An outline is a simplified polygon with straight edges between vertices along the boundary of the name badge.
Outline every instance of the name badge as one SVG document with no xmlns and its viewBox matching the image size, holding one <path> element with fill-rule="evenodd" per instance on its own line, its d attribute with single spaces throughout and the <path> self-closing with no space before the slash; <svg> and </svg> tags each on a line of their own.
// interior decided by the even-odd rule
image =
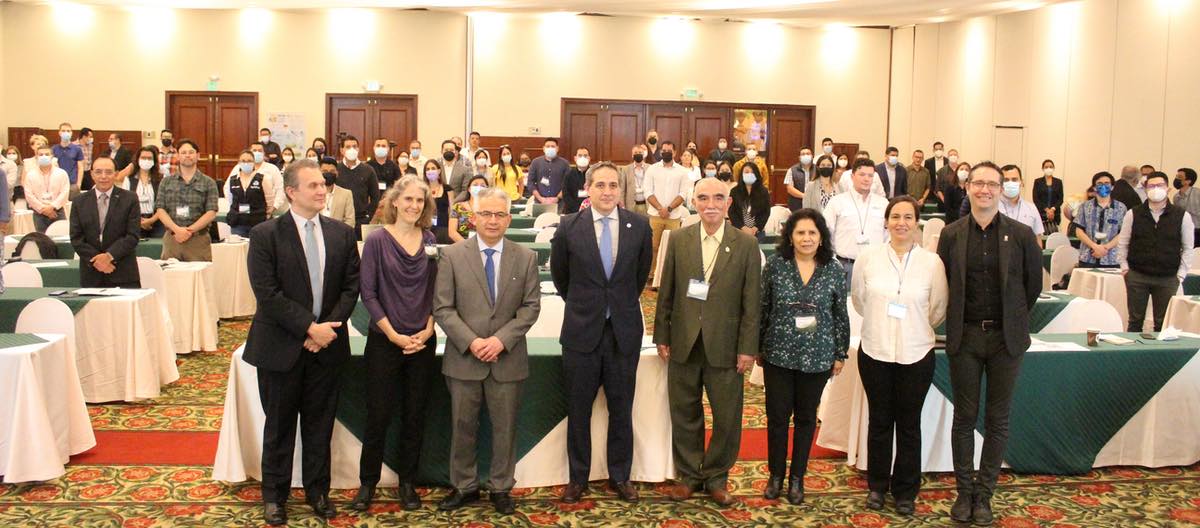
<svg viewBox="0 0 1200 528">
<path fill-rule="evenodd" d="M 550 180 L 548 177 L 544 177 L 540 180 L 540 184 L 545 186 L 549 186 L 550 184 Z"/>
<path fill-rule="evenodd" d="M 48 202 L 52 200 L 53 198 L 52 194 L 46 192 L 42 194 L 42 199 L 44 202 Z"/>
<path fill-rule="evenodd" d="M 640 186 L 635 186 L 635 192 L 638 194 L 642 194 L 643 192 L 643 188 Z"/>
<path fill-rule="evenodd" d="M 887 310 L 887 316 L 898 320 L 902 320 L 906 318 L 907 310 L 907 305 L 893 301 L 888 303 Z"/>
<path fill-rule="evenodd" d="M 435 213 L 435 215 L 432 216 L 431 222 L 432 226 L 438 226 L 438 218 Z"/>
<path fill-rule="evenodd" d="M 585 198 L 588 197 L 588 191 L 586 190 L 579 190 L 577 193 L 577 197 L 581 198 Z"/>
<path fill-rule="evenodd" d="M 162 173 L 167 174 L 171 173 L 170 172 L 170 164 L 168 163 L 164 163 L 160 165 L 160 169 Z"/>
<path fill-rule="evenodd" d="M 687 297 L 698 300 L 706 301 L 709 291 L 709 284 L 705 281 L 697 279 L 690 279 L 687 290 Z"/>
<path fill-rule="evenodd" d="M 190 206 L 186 205 L 181 206 L 177 206 L 175 211 L 176 217 L 187 218 L 190 214 Z"/>
<path fill-rule="evenodd" d="M 1108 238 L 1108 233 L 1106 232 L 1097 232 L 1095 235 L 1095 239 L 1098 240 L 1104 240 Z"/>
<path fill-rule="evenodd" d="M 803 332 L 811 332 L 815 330 L 816 326 L 816 316 L 808 316 L 800 315 L 795 317 L 795 324 L 797 329 Z"/>
<path fill-rule="evenodd" d="M 251 208 L 249 204 L 239 204 L 238 209 L 239 213 L 245 214 L 249 213 Z"/>
<path fill-rule="evenodd" d="M 856 237 L 857 245 L 865 245 L 869 244 L 870 240 L 869 236 L 865 234 L 861 233 Z"/>
<path fill-rule="evenodd" d="M 387 183 L 385 182 L 379 182 L 378 185 L 379 190 L 387 190 Z"/>
</svg>

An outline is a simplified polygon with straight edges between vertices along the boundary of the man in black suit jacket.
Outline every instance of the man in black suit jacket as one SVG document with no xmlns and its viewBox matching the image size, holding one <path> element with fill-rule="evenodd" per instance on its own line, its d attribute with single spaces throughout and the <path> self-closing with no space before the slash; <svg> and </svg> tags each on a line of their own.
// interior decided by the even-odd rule
<svg viewBox="0 0 1200 528">
<path fill-rule="evenodd" d="M 243 359 L 258 368 L 259 393 L 266 418 L 263 437 L 262 486 L 266 522 L 271 525 L 287 524 L 285 504 L 290 488 L 296 424 L 299 414 L 303 448 L 303 478 L 307 501 L 319 517 L 327 519 L 338 515 L 328 496 L 330 481 L 330 443 L 336 408 L 338 366 L 350 356 L 347 331 L 344 324 L 355 307 L 359 293 L 359 258 L 355 233 L 348 225 L 321 215 L 327 195 L 324 179 L 315 161 L 299 159 L 284 171 L 285 191 L 290 203 L 290 212 L 257 225 L 250 233 L 248 272 L 258 306 L 245 347 Z"/>
<path fill-rule="evenodd" d="M 952 453 L 958 497 L 951 511 L 952 520 L 983 525 L 992 523 L 991 498 L 994 492 L 1007 441 L 1010 405 L 1022 358 L 1030 344 L 1029 315 L 1041 291 L 1042 278 L 1041 251 L 1032 230 L 1027 226 L 998 213 L 1001 190 L 1001 170 L 991 162 L 981 162 L 969 174 L 968 195 L 971 206 L 970 214 L 943 229 L 938 245 L 938 252 L 945 265 L 949 286 L 946 349 L 949 358 L 954 407 L 952 431 Z M 981 379 L 985 375 L 987 386 L 984 439 L 978 473 L 974 466 L 974 435 L 981 394 Z"/>
<path fill-rule="evenodd" d="M 99 157 L 93 164 L 91 173 L 94 181 L 93 189 L 81 194 L 74 199 L 69 220 L 71 243 L 80 260 L 80 286 L 85 287 L 111 287 L 140 288 L 140 278 L 136 257 L 136 249 L 140 234 L 140 210 L 136 194 L 114 186 L 116 170 L 112 159 Z"/>
<path fill-rule="evenodd" d="M 643 321 L 639 298 L 649 276 L 652 263 L 650 225 L 644 216 L 616 207 L 622 194 L 620 170 L 609 162 L 594 166 L 586 175 L 586 186 L 591 206 L 583 211 L 562 217 L 551 243 L 551 272 L 557 291 L 566 303 L 560 342 L 563 348 L 563 365 L 568 394 L 568 449 L 570 481 L 563 494 L 563 502 L 576 503 L 587 489 L 591 465 L 591 416 L 598 389 L 603 385 L 609 414 L 607 460 L 610 486 L 624 501 L 637 502 L 638 494 L 629 481 L 633 451 L 632 406 L 643 332 Z"/>
<path fill-rule="evenodd" d="M 907 171 L 903 164 L 899 162 L 898 155 L 898 149 L 895 147 L 888 147 L 884 161 L 875 167 L 875 171 L 878 175 L 884 188 L 885 195 L 889 199 L 893 197 L 907 194 Z M 889 171 L 889 168 L 894 173 L 894 177 Z"/>
<path fill-rule="evenodd" d="M 108 138 L 108 143 L 109 147 L 105 151 L 103 156 L 111 159 L 115 162 L 116 170 L 121 172 L 132 163 L 132 152 L 123 146 L 119 134 L 111 133 Z"/>
</svg>

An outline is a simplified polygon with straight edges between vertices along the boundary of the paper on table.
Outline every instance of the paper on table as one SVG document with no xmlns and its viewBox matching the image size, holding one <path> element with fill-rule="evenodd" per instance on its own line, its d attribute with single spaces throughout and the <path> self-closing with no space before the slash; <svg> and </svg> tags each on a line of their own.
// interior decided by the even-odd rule
<svg viewBox="0 0 1200 528">
<path fill-rule="evenodd" d="M 86 296 L 111 296 L 138 295 L 142 293 L 145 289 L 125 288 L 81 288 L 74 290 L 75 295 Z"/>
<path fill-rule="evenodd" d="M 1129 339 L 1124 338 L 1116 335 L 1110 334 L 1100 334 L 1098 337 L 1099 340 L 1105 342 L 1115 345 L 1128 345 L 1134 343 L 1134 341 Z"/>
<path fill-rule="evenodd" d="M 1088 348 L 1073 342 L 1047 342 L 1035 338 L 1031 338 L 1031 344 L 1027 351 L 1033 352 L 1052 351 L 1080 351 L 1087 352 Z"/>
<path fill-rule="evenodd" d="M 38 262 L 30 263 L 33 267 L 38 268 L 63 267 L 67 267 L 70 263 L 63 261 L 55 261 L 53 262 Z"/>
</svg>

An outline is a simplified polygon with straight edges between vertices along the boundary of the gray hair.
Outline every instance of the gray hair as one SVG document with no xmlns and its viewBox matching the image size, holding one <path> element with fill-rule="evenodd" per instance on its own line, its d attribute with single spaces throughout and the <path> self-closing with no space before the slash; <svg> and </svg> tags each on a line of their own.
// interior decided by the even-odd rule
<svg viewBox="0 0 1200 528">
<path fill-rule="evenodd" d="M 585 180 L 585 187 L 591 187 L 596 172 L 602 169 L 610 169 L 616 172 L 618 184 L 619 188 L 623 188 L 623 183 L 621 180 L 621 173 L 619 168 L 610 161 L 603 161 L 593 165 L 586 171 Z"/>
<path fill-rule="evenodd" d="M 321 172 L 318 163 L 306 158 L 301 159 L 297 159 L 287 166 L 283 172 L 284 187 L 287 188 L 297 189 L 299 186 L 299 171 L 306 169 L 312 169 Z"/>
<path fill-rule="evenodd" d="M 511 209 L 512 199 L 504 189 L 497 187 L 488 187 L 484 189 L 475 197 L 478 202 L 489 198 L 494 198 L 503 199 L 505 203 L 505 211 L 509 211 Z"/>
</svg>

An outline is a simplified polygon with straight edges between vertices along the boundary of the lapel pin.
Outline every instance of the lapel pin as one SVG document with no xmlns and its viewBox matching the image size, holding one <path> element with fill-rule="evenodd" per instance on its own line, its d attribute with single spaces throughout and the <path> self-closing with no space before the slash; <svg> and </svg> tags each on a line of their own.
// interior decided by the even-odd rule
<svg viewBox="0 0 1200 528">
<path fill-rule="evenodd" d="M 724 249 L 726 253 L 729 253 L 730 251 L 730 249 L 727 245 Z"/>
<path fill-rule="evenodd" d="M 1006 235 L 1003 237 L 1003 241 L 1007 242 L 1008 240 L 1008 235 Z"/>
<path fill-rule="evenodd" d="M 627 228 L 631 228 L 632 226 L 632 224 L 631 223 L 627 223 L 626 226 Z"/>
</svg>

